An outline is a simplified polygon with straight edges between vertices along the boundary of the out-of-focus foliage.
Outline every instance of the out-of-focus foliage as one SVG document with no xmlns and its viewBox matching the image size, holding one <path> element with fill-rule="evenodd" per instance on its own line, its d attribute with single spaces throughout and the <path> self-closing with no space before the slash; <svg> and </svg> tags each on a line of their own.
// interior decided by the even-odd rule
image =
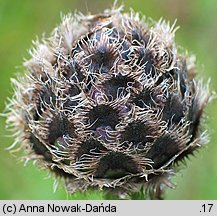
<svg viewBox="0 0 217 216">
<path fill-rule="evenodd" d="M 22 62 L 24 58 L 29 58 L 28 50 L 31 46 L 31 41 L 39 37 L 40 39 L 44 32 L 48 35 L 53 28 L 60 22 L 60 16 L 61 12 L 64 14 L 75 10 L 85 12 L 97 13 L 113 5 L 113 1 L 88 0 L 62 0 L 32 1 L 24 0 L 20 1 L 6 0 L 1 0 L 0 3 L 0 104 L 0 112 L 4 112 L 6 98 L 11 96 L 12 92 L 10 81 L 10 77 L 15 77 L 16 73 L 23 73 Z M 161 1 L 155 0 L 149 1 L 129 0 L 124 2 L 126 12 L 131 7 L 142 14 L 157 20 L 162 17 L 172 22 L 177 18 L 177 23 L 180 27 L 176 34 L 176 42 L 180 45 L 196 55 L 199 70 L 198 77 L 202 76 L 206 79 L 211 78 L 211 89 L 217 92 L 217 77 L 216 73 L 217 63 L 216 59 L 217 53 L 217 16 L 216 12 L 217 2 L 214 0 L 194 0 L 190 1 L 186 0 L 165 0 Z M 0 199 L 103 199 L 103 192 L 90 191 L 69 196 L 65 191 L 63 185 L 57 186 L 57 191 L 53 193 L 53 188 L 54 182 L 52 178 L 47 178 L 48 174 L 44 171 L 40 171 L 34 166 L 30 162 L 25 166 L 4 149 L 12 144 L 13 139 L 5 129 L 5 119 L 0 117 Z M 183 165 L 180 173 L 171 180 L 178 185 L 175 190 L 171 189 L 167 190 L 165 199 L 217 199 L 217 134 L 217 114 L 216 110 L 217 106 L 217 101 L 211 103 L 206 110 L 209 116 L 205 120 L 205 126 L 209 130 L 210 138 L 210 142 L 208 146 L 200 151 L 186 161 L 187 166 Z"/>
</svg>

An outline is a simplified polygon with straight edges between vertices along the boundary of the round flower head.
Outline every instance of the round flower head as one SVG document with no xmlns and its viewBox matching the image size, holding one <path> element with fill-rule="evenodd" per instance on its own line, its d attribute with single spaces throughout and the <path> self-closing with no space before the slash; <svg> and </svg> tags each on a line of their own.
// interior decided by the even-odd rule
<svg viewBox="0 0 217 216">
<path fill-rule="evenodd" d="M 25 159 L 37 161 L 39 165 L 50 170 L 65 180 L 67 190 L 71 193 L 79 190 L 83 191 L 90 187 L 100 189 L 105 187 L 121 194 L 131 192 L 140 191 L 142 187 L 149 198 L 161 199 L 164 186 L 170 186 L 169 177 L 173 174 L 180 162 L 207 142 L 205 134 L 200 125 L 204 108 L 210 99 L 208 85 L 203 86 L 202 81 L 195 81 L 196 69 L 194 63 L 194 57 L 179 51 L 174 41 L 175 28 L 162 20 L 156 22 L 140 17 L 138 13 L 121 13 L 121 9 L 114 8 L 101 14 L 84 16 L 76 14 L 69 14 L 62 19 L 62 23 L 54 29 L 49 38 L 43 38 L 42 42 L 36 41 L 31 52 L 31 58 L 23 63 L 26 69 L 25 75 L 12 81 L 15 87 L 14 96 L 10 103 L 7 122 L 15 131 L 16 140 L 15 145 L 18 141 L 25 151 Z"/>
</svg>

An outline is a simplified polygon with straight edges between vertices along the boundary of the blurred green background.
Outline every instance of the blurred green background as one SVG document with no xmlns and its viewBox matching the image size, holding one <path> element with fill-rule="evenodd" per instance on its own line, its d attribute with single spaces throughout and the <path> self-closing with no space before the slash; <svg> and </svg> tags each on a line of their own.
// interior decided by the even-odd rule
<svg viewBox="0 0 217 216">
<path fill-rule="evenodd" d="M 60 21 L 60 12 L 65 13 L 76 10 L 85 13 L 89 12 L 96 13 L 112 6 L 113 1 L 91 0 L 56 0 L 36 1 L 24 0 L 20 1 L 6 0 L 0 0 L 0 112 L 4 111 L 6 98 L 12 96 L 12 89 L 10 83 L 10 78 L 15 76 L 16 73 L 22 73 L 22 60 L 29 57 L 28 50 L 31 46 L 31 42 L 38 36 L 40 37 L 44 32 L 48 35 L 51 31 Z M 217 91 L 217 16 L 216 10 L 217 6 L 217 0 L 161 0 L 144 1 L 138 0 L 121 1 L 125 4 L 125 11 L 129 11 L 130 7 L 139 12 L 156 20 L 162 17 L 172 22 L 177 18 L 177 24 L 181 27 L 176 34 L 176 43 L 184 47 L 196 55 L 198 65 L 200 69 L 198 76 L 207 79 L 211 76 L 211 86 L 212 90 Z M 46 171 L 41 171 L 30 162 L 26 167 L 4 149 L 13 142 L 12 138 L 5 136 L 9 133 L 5 130 L 5 119 L 1 117 L 0 120 L 0 199 L 103 199 L 103 193 L 91 191 L 83 194 L 76 194 L 70 197 L 65 191 L 62 184 L 54 194 L 53 190 L 54 180 L 48 177 Z M 206 112 L 210 115 L 206 120 L 211 139 L 209 145 L 187 161 L 187 166 L 183 166 L 180 172 L 171 180 L 177 185 L 175 190 L 171 189 L 167 190 L 165 199 L 217 199 L 217 113 L 217 102 L 215 101 L 207 107 Z"/>
</svg>

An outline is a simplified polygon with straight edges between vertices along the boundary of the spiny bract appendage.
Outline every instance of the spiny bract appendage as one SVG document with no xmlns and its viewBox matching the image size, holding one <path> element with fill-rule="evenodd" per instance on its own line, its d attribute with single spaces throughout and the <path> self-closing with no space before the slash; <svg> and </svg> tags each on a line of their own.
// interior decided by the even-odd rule
<svg viewBox="0 0 217 216">
<path fill-rule="evenodd" d="M 31 50 L 32 58 L 24 63 L 26 70 L 25 76 L 13 81 L 15 88 L 15 95 L 10 104 L 7 122 L 15 131 L 16 142 L 21 142 L 27 153 L 26 159 L 32 159 L 65 179 L 66 185 L 69 192 L 82 191 L 90 187 L 99 188 L 105 187 L 117 191 L 138 191 L 143 187 L 150 198 L 161 198 L 164 186 L 170 186 L 169 177 L 174 171 L 180 161 L 193 152 L 206 142 L 204 133 L 200 126 L 201 117 L 205 106 L 209 100 L 209 90 L 207 86 L 203 86 L 201 81 L 195 81 L 194 77 L 196 72 L 193 58 L 187 54 L 179 54 L 174 41 L 175 28 L 164 21 L 155 22 L 140 18 L 138 13 L 122 14 L 120 9 L 112 9 L 98 15 L 85 16 L 76 14 L 63 17 L 62 23 L 53 31 L 50 37 L 40 42 L 35 42 L 35 48 Z"/>
</svg>

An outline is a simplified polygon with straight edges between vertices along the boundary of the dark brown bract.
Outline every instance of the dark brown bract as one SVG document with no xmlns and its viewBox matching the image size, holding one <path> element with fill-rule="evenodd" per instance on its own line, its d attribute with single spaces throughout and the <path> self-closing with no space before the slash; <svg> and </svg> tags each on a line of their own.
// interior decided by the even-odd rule
<svg viewBox="0 0 217 216">
<path fill-rule="evenodd" d="M 25 150 L 26 159 L 36 160 L 40 165 L 53 171 L 56 175 L 64 178 L 69 192 L 82 191 L 89 187 L 100 188 L 108 188 L 121 193 L 135 191 L 139 191 L 142 186 L 151 198 L 161 198 L 164 186 L 170 184 L 168 180 L 169 176 L 174 173 L 176 167 L 185 157 L 193 152 L 206 142 L 205 134 L 200 126 L 201 119 L 204 108 L 209 100 L 209 90 L 207 84 L 204 88 L 201 81 L 194 80 L 196 72 L 194 58 L 186 53 L 179 53 L 174 42 L 175 28 L 162 20 L 158 22 L 147 20 L 136 13 L 122 14 L 120 9 L 111 9 L 99 15 L 84 16 L 75 14 L 70 14 L 64 17 L 61 24 L 54 30 L 49 38 L 45 38 L 40 42 L 36 41 L 34 47 L 31 51 L 31 59 L 25 62 L 26 71 L 24 76 L 12 81 L 15 87 L 14 97 L 10 103 L 7 123 L 15 129 L 16 142 L 20 142 Z"/>
</svg>

